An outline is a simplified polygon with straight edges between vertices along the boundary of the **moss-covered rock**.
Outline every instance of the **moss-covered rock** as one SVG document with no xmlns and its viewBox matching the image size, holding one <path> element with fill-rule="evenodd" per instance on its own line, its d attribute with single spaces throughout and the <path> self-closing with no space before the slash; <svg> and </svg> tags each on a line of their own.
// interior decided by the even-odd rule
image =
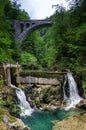
<svg viewBox="0 0 86 130">
<path fill-rule="evenodd" d="M 9 114 L 9 112 L 5 109 L 7 108 L 0 108 L 0 130 L 29 130 L 31 129 L 23 124 L 25 123 L 21 122 L 23 121 Z"/>
<path fill-rule="evenodd" d="M 26 94 L 28 98 L 27 98 L 28 100 L 30 96 L 31 101 L 30 99 L 29 102 L 31 105 L 32 107 L 33 105 L 31 104 L 36 104 L 37 108 L 41 108 L 45 110 L 54 110 L 60 108 L 61 108 L 62 93 L 61 92 L 61 86 L 59 85 L 55 86 L 57 85 L 40 85 L 36 84 L 36 85 L 32 87 L 32 92 L 31 93 L 27 93 L 26 91 Z M 26 87 L 25 90 L 27 89 Z"/>
</svg>

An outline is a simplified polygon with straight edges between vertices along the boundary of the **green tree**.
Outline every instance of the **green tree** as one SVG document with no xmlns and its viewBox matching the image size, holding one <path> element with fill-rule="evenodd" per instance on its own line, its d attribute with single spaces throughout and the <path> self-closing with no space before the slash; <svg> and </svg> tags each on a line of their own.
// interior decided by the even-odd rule
<svg viewBox="0 0 86 130">
<path fill-rule="evenodd" d="M 21 63 L 24 64 L 34 64 L 38 61 L 37 60 L 34 55 L 30 55 L 32 54 L 25 52 L 21 54 Z"/>
</svg>

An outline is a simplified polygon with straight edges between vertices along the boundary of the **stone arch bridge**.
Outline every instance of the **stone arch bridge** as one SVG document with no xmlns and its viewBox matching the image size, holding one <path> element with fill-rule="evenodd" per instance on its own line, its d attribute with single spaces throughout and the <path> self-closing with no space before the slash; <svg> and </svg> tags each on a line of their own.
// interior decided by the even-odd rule
<svg viewBox="0 0 86 130">
<path fill-rule="evenodd" d="M 14 20 L 13 24 L 15 33 L 14 37 L 16 42 L 22 42 L 24 39 L 25 41 L 25 39 L 27 36 L 28 35 L 34 30 L 40 27 L 49 26 L 49 27 L 52 26 L 53 22 L 50 20 Z"/>
</svg>

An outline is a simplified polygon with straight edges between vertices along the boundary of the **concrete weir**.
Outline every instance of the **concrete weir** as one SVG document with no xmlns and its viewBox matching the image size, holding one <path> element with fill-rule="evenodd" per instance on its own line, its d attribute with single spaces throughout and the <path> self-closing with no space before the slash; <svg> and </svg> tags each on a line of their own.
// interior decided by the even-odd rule
<svg viewBox="0 0 86 130">
<path fill-rule="evenodd" d="M 21 72 L 19 76 L 16 78 L 16 82 L 19 84 L 25 85 L 26 84 L 33 84 L 48 85 L 58 85 L 62 83 L 63 81 L 63 79 L 64 73 L 60 72 L 54 72 L 42 71 L 44 72 L 40 71 L 41 72 L 37 71 L 28 71 L 27 74 L 25 74 Z"/>
<path fill-rule="evenodd" d="M 28 83 L 33 84 L 39 84 L 48 85 L 46 84 L 51 85 L 58 85 L 59 84 L 59 80 L 58 82 L 57 78 L 52 78 L 54 79 L 50 78 L 45 78 L 39 77 L 41 78 L 37 77 L 34 77 L 29 76 L 25 77 L 17 77 L 17 83 L 26 84 L 30 84 Z"/>
</svg>

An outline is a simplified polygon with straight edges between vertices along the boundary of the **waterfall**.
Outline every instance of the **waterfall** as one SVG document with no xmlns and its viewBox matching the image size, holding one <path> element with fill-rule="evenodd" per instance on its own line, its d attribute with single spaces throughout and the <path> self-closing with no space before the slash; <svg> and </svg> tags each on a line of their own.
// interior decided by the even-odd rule
<svg viewBox="0 0 86 130">
<path fill-rule="evenodd" d="M 19 106 L 21 110 L 20 116 L 31 116 L 31 115 L 34 111 L 35 110 L 31 108 L 29 103 L 27 102 L 26 97 L 23 90 L 21 88 L 17 88 L 16 86 L 11 84 L 10 87 L 11 85 L 11 87 L 16 89 L 16 94 L 19 101 Z"/>
<path fill-rule="evenodd" d="M 67 73 L 68 82 L 69 86 L 69 92 L 70 96 L 68 98 L 65 93 L 66 101 L 66 105 L 65 110 L 69 110 L 71 108 L 75 108 L 76 104 L 77 104 L 82 100 L 84 99 L 80 97 L 78 93 L 77 85 L 71 73 L 69 73 L 71 72 Z M 65 81 L 66 83 L 66 78 Z"/>
</svg>

